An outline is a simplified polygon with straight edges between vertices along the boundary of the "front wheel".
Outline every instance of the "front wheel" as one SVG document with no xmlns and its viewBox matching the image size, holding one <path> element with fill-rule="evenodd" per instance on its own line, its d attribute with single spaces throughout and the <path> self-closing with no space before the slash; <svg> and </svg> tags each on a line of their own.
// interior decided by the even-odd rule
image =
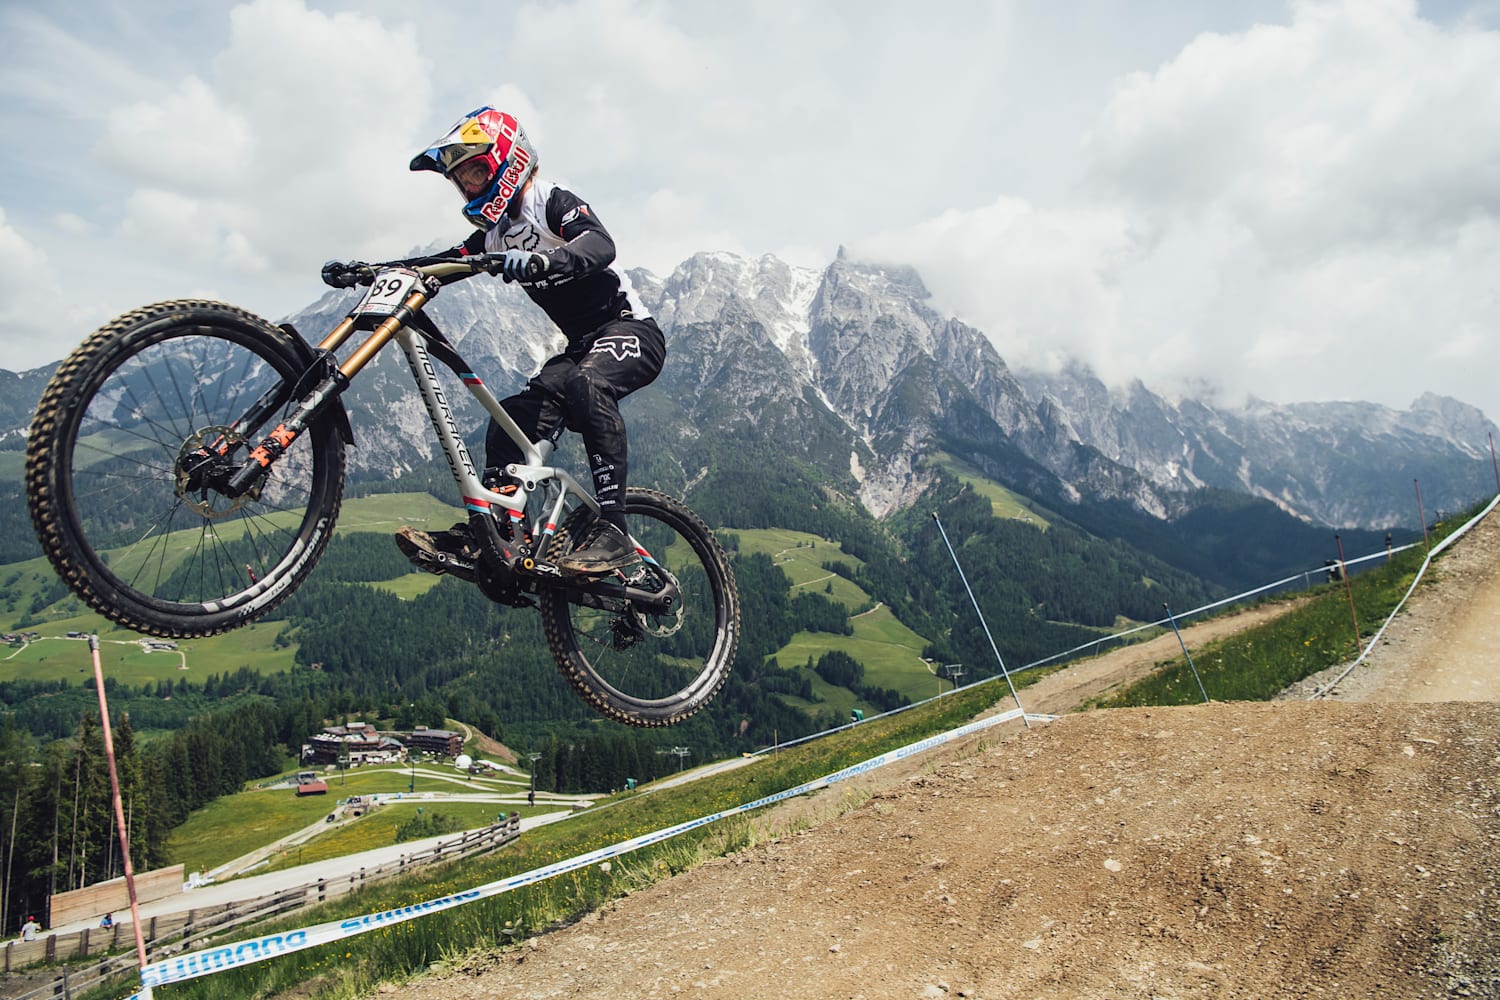
<svg viewBox="0 0 1500 1000">
<path fill-rule="evenodd" d="M 612 576 L 621 584 L 653 593 L 676 591 L 670 610 L 646 610 L 627 601 L 602 600 L 564 587 L 544 590 L 540 607 L 549 648 L 570 685 L 604 716 L 632 725 L 650 728 L 678 723 L 705 706 L 727 681 L 739 638 L 739 601 L 733 574 L 722 548 L 702 519 L 678 500 L 653 490 L 629 489 L 625 503 L 632 534 L 649 555 Z M 586 538 L 595 516 L 583 507 L 570 518 L 553 543 L 562 553 Z"/>
<path fill-rule="evenodd" d="M 329 539 L 340 504 L 344 470 L 343 444 L 334 418 L 321 416 L 285 450 L 264 480 L 236 497 L 225 487 L 230 474 L 281 417 L 305 362 L 293 336 L 246 312 L 220 303 L 181 299 L 127 313 L 99 330 L 62 363 L 43 394 L 27 440 L 26 481 L 31 517 L 43 549 L 62 580 L 91 608 L 118 624 L 148 634 L 184 638 L 217 634 L 256 619 L 289 595 L 315 565 Z"/>
</svg>

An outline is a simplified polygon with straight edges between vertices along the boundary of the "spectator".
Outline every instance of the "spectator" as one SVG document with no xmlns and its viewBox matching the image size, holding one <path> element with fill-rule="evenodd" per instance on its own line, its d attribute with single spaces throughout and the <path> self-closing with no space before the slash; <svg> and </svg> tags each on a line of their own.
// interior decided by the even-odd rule
<svg viewBox="0 0 1500 1000">
<path fill-rule="evenodd" d="M 21 930 L 21 941 L 33 941 L 37 940 L 40 928 L 34 917 L 29 914 Z"/>
</svg>

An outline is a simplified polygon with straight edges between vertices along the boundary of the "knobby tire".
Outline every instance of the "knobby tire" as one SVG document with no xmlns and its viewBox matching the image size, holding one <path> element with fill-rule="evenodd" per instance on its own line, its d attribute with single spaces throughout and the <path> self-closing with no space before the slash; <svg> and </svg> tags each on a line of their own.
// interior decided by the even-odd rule
<svg viewBox="0 0 1500 1000">
<path fill-rule="evenodd" d="M 705 522 L 682 502 L 657 491 L 631 488 L 625 499 L 631 530 L 665 569 L 644 562 L 621 571 L 634 585 L 652 589 L 663 573 L 670 573 L 683 590 L 679 615 L 651 616 L 634 609 L 603 610 L 586 607 L 564 588 L 544 590 L 540 605 L 547 643 L 565 679 L 590 705 L 609 718 L 638 727 L 670 726 L 704 708 L 726 682 L 735 656 L 740 624 L 739 602 L 732 570 L 723 550 Z M 582 507 L 570 517 L 553 542 L 562 553 L 586 541 L 595 519 L 591 511 Z"/>
<path fill-rule="evenodd" d="M 343 443 L 333 417 L 316 419 L 273 467 L 264 486 L 236 501 L 182 478 L 180 457 L 198 444 L 234 439 L 240 456 L 278 421 L 280 410 L 263 426 L 242 435 L 233 425 L 251 403 L 279 383 L 294 384 L 305 366 L 305 354 L 292 335 L 235 306 L 199 300 L 178 300 L 137 308 L 96 331 L 61 364 L 42 397 L 28 437 L 25 475 L 31 519 L 47 557 L 63 581 L 93 610 L 119 625 L 151 635 L 185 638 L 213 635 L 247 624 L 273 609 L 295 590 L 323 554 L 340 507 L 344 473 Z"/>
</svg>

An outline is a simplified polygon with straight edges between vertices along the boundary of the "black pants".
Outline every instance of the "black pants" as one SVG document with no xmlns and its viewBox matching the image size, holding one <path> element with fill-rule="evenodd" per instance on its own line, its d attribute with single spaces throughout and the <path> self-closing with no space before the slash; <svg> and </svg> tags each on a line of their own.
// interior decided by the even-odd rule
<svg viewBox="0 0 1500 1000">
<path fill-rule="evenodd" d="M 654 319 L 641 320 L 623 319 L 609 322 L 547 361 L 521 392 L 502 401 L 503 408 L 532 439 L 556 438 L 564 428 L 580 433 L 586 448 L 596 496 L 606 519 L 625 530 L 624 498 L 628 475 L 628 445 L 626 428 L 619 410 L 619 400 L 657 379 L 665 359 L 665 339 Z M 501 467 L 521 459 L 521 452 L 493 420 L 486 435 L 487 466 Z"/>
</svg>

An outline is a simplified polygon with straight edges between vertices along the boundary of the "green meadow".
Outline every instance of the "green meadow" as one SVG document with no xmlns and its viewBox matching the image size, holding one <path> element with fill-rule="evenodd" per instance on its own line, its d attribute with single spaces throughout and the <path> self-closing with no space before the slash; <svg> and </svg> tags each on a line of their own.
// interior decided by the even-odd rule
<svg viewBox="0 0 1500 1000">
<path fill-rule="evenodd" d="M 41 638 L 22 646 L 0 647 L 0 681 L 21 678 L 33 680 L 78 679 L 93 669 L 87 642 L 66 638 L 69 631 L 99 634 L 101 663 L 107 676 L 132 685 L 183 678 L 199 683 L 212 674 L 225 674 L 247 666 L 261 674 L 291 670 L 296 645 L 276 645 L 285 622 L 256 623 L 216 637 L 178 641 L 176 651 L 147 650 L 138 634 L 118 627 L 90 611 L 65 590 L 44 558 L 0 566 L 0 630 L 36 632 Z M 336 527 L 337 533 L 394 531 L 401 523 L 447 526 L 458 516 L 456 509 L 425 493 L 402 493 L 351 499 L 344 502 Z M 437 584 L 439 577 L 414 573 L 377 585 L 409 600 Z M 186 540 L 178 548 L 186 552 Z"/>
<path fill-rule="evenodd" d="M 845 553 L 839 543 L 801 532 L 777 529 L 737 530 L 742 553 L 767 553 L 792 582 L 793 593 L 804 588 L 842 604 L 850 613 L 853 636 L 817 632 L 801 632 L 774 655 L 781 668 L 796 668 L 809 675 L 817 703 L 787 698 L 808 710 L 831 709 L 842 715 L 861 703 L 851 691 L 828 685 L 805 665 L 836 649 L 864 664 L 866 685 L 897 690 L 915 701 L 937 694 L 936 680 L 920 656 L 928 641 L 903 624 L 884 605 L 876 606 L 869 594 L 852 582 L 824 568 L 824 562 L 844 562 L 858 569 L 862 561 Z"/>
<path fill-rule="evenodd" d="M 416 794 L 370 811 L 358 819 L 333 825 L 301 845 L 279 853 L 260 871 L 339 856 L 395 843 L 395 826 L 412 818 L 419 807 L 458 819 L 465 830 L 493 823 L 498 814 L 518 811 L 524 815 L 555 810 L 557 806 L 528 807 L 520 802 L 528 785 L 520 778 L 470 777 L 441 763 L 418 763 L 414 770 L 401 765 L 364 767 L 320 775 L 330 788 L 328 794 L 300 797 L 288 786 L 259 787 L 223 797 L 192 813 L 185 823 L 173 831 L 167 845 L 172 861 L 184 864 L 187 871 L 209 871 L 325 819 L 341 801 L 353 796 Z M 432 801 L 419 797 L 428 792 L 463 794 L 491 794 L 517 797 L 517 802 Z"/>
<path fill-rule="evenodd" d="M 66 638 L 66 632 L 99 629 L 101 666 L 108 678 L 134 686 L 165 679 L 174 682 L 182 677 L 199 684 L 211 675 L 231 673 L 247 666 L 259 673 L 278 673 L 292 669 L 295 647 L 275 644 L 284 622 L 253 624 L 228 634 L 205 639 L 176 641 L 177 650 L 149 650 L 141 637 L 90 614 L 35 628 L 44 638 L 10 650 L 0 646 L 0 679 L 65 680 L 76 682 L 93 670 L 88 641 Z"/>
<path fill-rule="evenodd" d="M 939 452 L 933 458 L 934 463 L 944 469 L 974 490 L 977 494 L 989 500 L 994 514 L 998 518 L 1020 520 L 1034 525 L 1043 530 L 1050 526 L 1048 520 L 1027 504 L 1021 497 L 989 479 L 977 468 L 947 453 Z"/>
</svg>

